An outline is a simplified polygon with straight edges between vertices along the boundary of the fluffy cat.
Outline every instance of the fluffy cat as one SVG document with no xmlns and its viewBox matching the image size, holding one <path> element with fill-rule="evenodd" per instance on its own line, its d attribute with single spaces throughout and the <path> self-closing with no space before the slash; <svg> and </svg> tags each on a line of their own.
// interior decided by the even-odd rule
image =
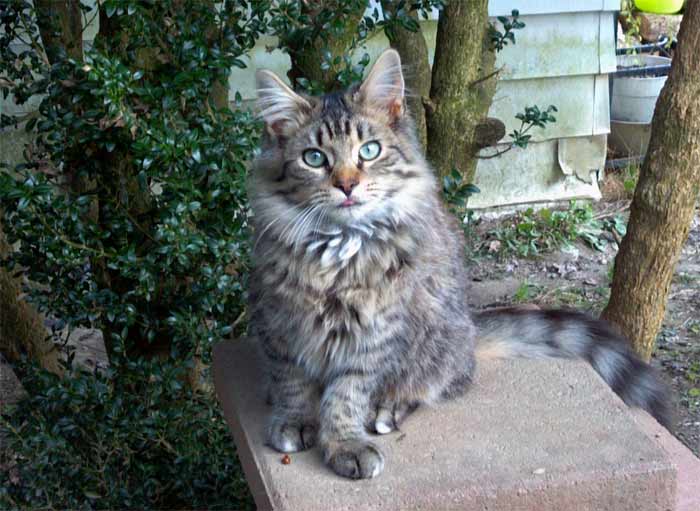
<svg viewBox="0 0 700 511">
<path fill-rule="evenodd" d="M 265 127 L 264 142 L 249 179 L 254 231 L 254 265 L 250 287 L 250 335 L 256 338 L 265 359 L 272 408 L 267 431 L 267 443 L 280 452 L 295 452 L 319 444 L 327 464 L 339 475 L 351 478 L 372 478 L 384 468 L 384 456 L 368 432 L 389 433 L 420 403 L 434 404 L 464 394 L 473 376 L 476 357 L 574 357 L 586 359 L 628 405 L 641 406 L 667 425 L 665 390 L 653 373 L 606 324 L 576 312 L 509 309 L 473 315 L 468 312 L 468 273 L 465 263 L 462 229 L 442 204 L 435 176 L 420 150 L 404 100 L 404 84 L 398 52 L 388 50 L 382 54 L 363 83 L 341 92 L 314 98 L 297 94 L 269 71 L 258 71 L 258 104 Z"/>
</svg>

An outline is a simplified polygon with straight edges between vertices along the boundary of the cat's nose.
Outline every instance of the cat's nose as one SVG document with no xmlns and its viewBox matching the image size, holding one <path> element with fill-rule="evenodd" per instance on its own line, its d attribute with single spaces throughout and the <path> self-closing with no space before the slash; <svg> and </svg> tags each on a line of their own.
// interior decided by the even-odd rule
<svg viewBox="0 0 700 511">
<path fill-rule="evenodd" d="M 336 178 L 333 181 L 333 186 L 341 190 L 349 198 L 353 190 L 357 185 L 359 183 L 359 179 L 355 176 L 352 177 Z"/>
<path fill-rule="evenodd" d="M 355 166 L 349 165 L 343 165 L 331 172 L 331 182 L 334 187 L 339 189 L 349 198 L 353 190 L 361 181 L 361 173 Z"/>
</svg>

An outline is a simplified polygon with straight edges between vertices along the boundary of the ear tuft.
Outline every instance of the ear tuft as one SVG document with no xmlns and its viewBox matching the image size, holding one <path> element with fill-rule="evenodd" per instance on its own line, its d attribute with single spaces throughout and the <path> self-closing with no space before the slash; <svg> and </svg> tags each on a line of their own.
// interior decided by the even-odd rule
<svg viewBox="0 0 700 511">
<path fill-rule="evenodd" d="M 272 72 L 267 70 L 258 70 L 256 74 L 257 90 L 257 108 L 260 116 L 264 121 L 269 132 L 275 136 L 279 136 L 299 127 L 312 110 L 309 101 L 297 94 Z"/>
<path fill-rule="evenodd" d="M 361 101 L 372 107 L 385 110 L 393 120 L 404 114 L 404 100 L 405 88 L 400 57 L 397 51 L 393 49 L 388 49 L 383 52 L 376 61 L 367 77 L 360 87 L 359 92 Z"/>
</svg>

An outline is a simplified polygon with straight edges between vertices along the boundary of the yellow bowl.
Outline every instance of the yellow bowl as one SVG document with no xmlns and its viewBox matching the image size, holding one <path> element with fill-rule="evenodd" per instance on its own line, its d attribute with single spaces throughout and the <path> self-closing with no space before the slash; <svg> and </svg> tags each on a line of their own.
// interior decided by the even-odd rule
<svg viewBox="0 0 700 511">
<path fill-rule="evenodd" d="M 651 13 L 664 14 L 673 14 L 679 12 L 682 8 L 684 4 L 684 0 L 634 0 L 635 5 L 638 10 Z"/>
</svg>

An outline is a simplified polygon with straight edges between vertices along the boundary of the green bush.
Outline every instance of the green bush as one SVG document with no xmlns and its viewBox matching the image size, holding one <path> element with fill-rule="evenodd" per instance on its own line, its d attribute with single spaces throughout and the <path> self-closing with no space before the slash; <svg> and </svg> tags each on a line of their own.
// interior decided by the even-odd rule
<svg viewBox="0 0 700 511">
<path fill-rule="evenodd" d="M 253 509 L 253 504 L 240 469 L 228 428 L 212 397 L 195 393 L 181 383 L 179 368 L 140 361 L 134 371 L 106 371 L 94 373 L 77 368 L 61 379 L 44 371 L 28 370 L 23 382 L 29 394 L 1 423 L 7 437 L 0 453 L 0 508 L 5 509 Z M 146 381 L 140 376 L 146 371 L 152 376 Z"/>
<path fill-rule="evenodd" d="M 230 67 L 243 65 L 241 58 L 256 41 L 258 13 L 229 1 L 220 13 L 203 0 L 162 0 L 158 2 L 105 2 L 106 13 L 111 13 L 114 34 L 98 35 L 94 48 L 86 52 L 82 63 L 65 57 L 46 67 L 34 49 L 19 53 L 5 46 L 2 71 L 14 80 L 14 88 L 3 87 L 3 94 L 28 89 L 45 93 L 36 117 L 24 126 L 38 135 L 27 163 L 0 177 L 0 204 L 4 210 L 5 235 L 20 248 L 5 264 L 11 270 L 20 269 L 29 280 L 44 285 L 33 290 L 32 299 L 43 309 L 65 320 L 69 327 L 88 326 L 103 329 L 112 364 L 123 364 L 122 355 L 141 352 L 145 345 L 168 344 L 172 358 L 180 361 L 207 354 L 209 344 L 227 333 L 228 325 L 241 311 L 243 285 L 239 276 L 245 273 L 247 212 L 244 183 L 246 164 L 257 142 L 258 126 L 249 112 L 217 107 L 211 98 L 217 81 L 226 82 Z M 18 16 L 3 15 L 4 30 L 11 35 L 32 21 L 27 9 L 21 9 Z M 32 74 L 13 76 L 18 61 L 28 63 Z M 17 120 L 4 118 L 5 125 Z"/>
<path fill-rule="evenodd" d="M 75 366 L 68 351 L 65 376 L 60 379 L 27 363 L 17 366 L 29 396 L 3 417 L 4 440 L 0 476 L 0 507 L 65 509 L 170 508 L 239 508 L 251 505 L 228 432 L 212 396 L 198 388 L 198 367 L 209 363 L 212 344 L 227 336 L 244 312 L 244 292 L 248 253 L 245 172 L 258 140 L 259 122 L 237 102 L 234 111 L 227 106 L 228 70 L 245 65 L 243 59 L 265 26 L 265 2 L 186 0 L 103 0 L 99 35 L 79 59 L 61 49 L 48 55 L 43 49 L 35 11 L 26 0 L 0 2 L 0 92 L 20 104 L 34 98 L 40 99 L 38 113 L 23 117 L 1 115 L 0 128 L 21 127 L 33 135 L 25 151 L 26 163 L 0 172 L 0 209 L 5 236 L 18 250 L 0 263 L 5 269 L 24 277 L 31 302 L 61 325 L 52 335 L 62 347 L 69 333 L 79 326 L 103 331 L 110 367 L 93 373 Z M 85 5 L 80 7 L 86 19 L 99 14 Z"/>
</svg>

